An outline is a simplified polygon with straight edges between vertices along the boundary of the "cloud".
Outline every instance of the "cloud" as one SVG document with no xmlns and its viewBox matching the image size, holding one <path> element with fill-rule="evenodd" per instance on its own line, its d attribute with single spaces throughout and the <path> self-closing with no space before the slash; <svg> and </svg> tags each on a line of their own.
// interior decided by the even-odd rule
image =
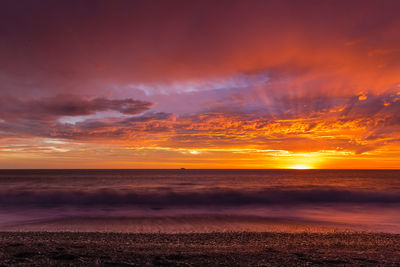
<svg viewBox="0 0 400 267">
<path fill-rule="evenodd" d="M 361 100 L 356 96 L 352 97 L 302 96 L 272 95 L 268 106 L 263 110 L 261 101 L 256 109 L 249 111 L 246 106 L 232 106 L 239 98 L 230 96 L 212 109 L 190 115 L 178 116 L 171 113 L 149 111 L 143 112 L 153 106 L 150 102 L 128 99 L 120 100 L 98 99 L 86 99 L 75 96 L 60 96 L 23 101 L 19 100 L 7 101 L 8 105 L 3 105 L 1 109 L 3 122 L 0 123 L 0 131 L 4 137 L 29 137 L 52 138 L 93 142 L 112 142 L 132 146 L 141 146 L 145 144 L 159 147 L 192 149 L 203 148 L 245 148 L 283 150 L 295 152 L 310 152 L 324 150 L 351 151 L 357 154 L 368 152 L 392 144 L 398 140 L 400 103 L 397 93 L 378 94 L 365 93 L 367 99 Z M 73 123 L 60 121 L 63 116 L 77 116 L 81 119 Z M 89 116 L 103 111 L 119 111 L 108 116 Z"/>
<path fill-rule="evenodd" d="M 70 138 L 74 136 L 86 136 L 90 130 L 108 129 L 109 133 L 104 135 L 109 137 L 114 136 L 118 136 L 122 129 L 112 131 L 112 135 L 110 128 L 125 125 L 135 121 L 150 121 L 158 119 L 167 119 L 169 115 L 161 113 L 146 113 L 139 115 L 154 106 L 152 102 L 129 99 L 113 99 L 99 98 L 89 99 L 74 95 L 58 95 L 53 97 L 45 97 L 36 99 L 24 100 L 12 97 L 3 97 L 0 101 L 0 133 L 3 138 L 12 137 L 51 137 L 56 135 L 62 138 Z M 94 119 L 99 112 L 115 112 L 108 116 L 115 116 L 110 118 Z M 63 123 L 61 119 L 75 117 L 80 119 L 75 123 Z"/>
<path fill-rule="evenodd" d="M 43 120 L 55 119 L 64 116 L 85 116 L 94 114 L 98 112 L 107 111 L 117 111 L 121 113 L 130 115 L 142 113 L 150 108 L 153 104 L 149 102 L 130 99 L 116 100 L 112 100 L 103 98 L 87 99 L 72 95 L 59 95 L 52 97 L 46 97 L 30 100 L 23 100 L 11 97 L 3 97 L 0 101 L 0 118 L 6 121 L 13 119 L 18 120 L 22 119 Z"/>
<path fill-rule="evenodd" d="M 99 94 L 116 93 L 112 88 L 116 85 L 130 85 L 168 92 L 189 89 L 194 82 L 196 90 L 202 90 L 197 84 L 212 86 L 207 81 L 217 81 L 222 77 L 261 72 L 268 73 L 272 80 L 278 80 L 285 76 L 292 80 L 297 90 L 307 90 L 317 84 L 321 84 L 333 94 L 369 89 L 380 91 L 398 82 L 400 38 L 397 33 L 400 23 L 397 12 L 400 5 L 398 1 L 348 1 L 339 3 L 308 1 L 300 3 L 296 1 L 195 1 L 188 2 L 179 0 L 166 2 L 90 1 L 83 3 L 76 1 L 41 1 L 40 5 L 29 1 L 7 2 L 0 11 L 1 38 L 0 55 L 2 65 L 0 79 L 3 88 L 13 94 L 37 94 L 44 95 L 70 92 L 77 93 Z M 186 84 L 187 89 L 175 85 Z"/>
</svg>

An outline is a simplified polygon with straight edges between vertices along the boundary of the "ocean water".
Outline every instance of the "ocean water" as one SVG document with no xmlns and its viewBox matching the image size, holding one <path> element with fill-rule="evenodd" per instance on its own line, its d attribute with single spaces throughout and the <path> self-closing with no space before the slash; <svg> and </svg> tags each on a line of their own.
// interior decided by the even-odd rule
<svg viewBox="0 0 400 267">
<path fill-rule="evenodd" d="M 0 175 L 0 231 L 76 231 L 127 232 L 172 232 L 257 231 L 301 232 L 352 231 L 364 231 L 400 233 L 400 171 L 384 170 L 1 170 Z"/>
</svg>

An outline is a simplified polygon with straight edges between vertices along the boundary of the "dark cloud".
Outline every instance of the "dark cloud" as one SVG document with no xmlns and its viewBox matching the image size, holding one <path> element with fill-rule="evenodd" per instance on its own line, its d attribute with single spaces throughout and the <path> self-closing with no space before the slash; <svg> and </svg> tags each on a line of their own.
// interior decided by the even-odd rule
<svg viewBox="0 0 400 267">
<path fill-rule="evenodd" d="M 131 130 L 135 130 L 135 126 L 141 125 L 143 123 L 150 126 L 152 122 L 156 121 L 160 121 L 171 120 L 174 118 L 173 114 L 159 112 L 159 113 L 147 112 L 139 116 L 131 116 L 127 118 L 117 118 L 115 117 L 103 119 L 89 119 L 79 122 L 75 123 L 74 125 L 70 124 L 63 124 L 70 127 L 73 126 L 73 130 L 82 130 L 87 131 L 94 130 L 115 129 L 116 127 L 121 129 L 126 128 Z"/>
<path fill-rule="evenodd" d="M 150 122 L 154 120 L 163 120 L 171 118 L 169 114 L 159 113 L 146 113 L 139 115 L 150 108 L 153 104 L 149 102 L 130 99 L 125 99 L 119 100 L 102 98 L 88 99 L 73 95 L 56 95 L 58 96 L 27 100 L 23 100 L 12 97 L 4 97 L 0 99 L 0 132 L 3 137 L 48 137 L 71 138 L 85 138 L 91 135 L 105 136 L 109 138 L 123 135 L 126 131 L 123 127 L 127 127 L 134 122 Z M 110 111 L 116 111 L 122 114 L 118 117 L 106 118 L 99 119 L 87 118 L 87 116 L 94 115 L 99 112 L 107 112 Z M 78 118 L 78 122 L 74 123 L 64 123 L 59 119 L 66 118 L 74 118 Z M 90 133 L 91 130 L 103 131 L 100 133 Z M 119 126 L 119 130 L 114 128 Z"/>
<path fill-rule="evenodd" d="M 138 122 L 146 122 L 156 120 L 163 120 L 172 119 L 173 117 L 173 115 L 169 113 L 161 112 L 154 113 L 150 112 L 146 112 L 148 113 L 143 114 L 143 116 L 136 116 L 127 118 L 119 122 L 119 124 L 126 124 Z"/>
<path fill-rule="evenodd" d="M 131 115 L 141 113 L 149 109 L 153 104 L 149 102 L 130 99 L 116 100 L 112 100 L 103 98 L 87 99 L 72 95 L 58 95 L 54 97 L 48 97 L 31 100 L 22 100 L 10 97 L 3 97 L 0 101 L 0 119 L 6 120 L 15 119 L 13 120 L 26 119 L 45 120 L 58 118 L 64 116 L 83 116 L 95 114 L 95 113 L 105 111 L 117 111 L 123 114 L 127 114 Z"/>
</svg>

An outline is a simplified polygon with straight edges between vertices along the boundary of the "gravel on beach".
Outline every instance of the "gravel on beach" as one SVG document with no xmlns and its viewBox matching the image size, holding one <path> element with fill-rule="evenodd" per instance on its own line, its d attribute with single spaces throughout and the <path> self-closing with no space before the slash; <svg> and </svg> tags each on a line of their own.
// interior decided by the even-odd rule
<svg viewBox="0 0 400 267">
<path fill-rule="evenodd" d="M 341 232 L 335 233 L 251 233 L 247 232 L 174 234 L 155 233 L 147 234 L 93 233 L 65 232 L 1 232 L 0 237 L 0 266 L 216 266 L 313 266 L 317 265 L 332 266 L 400 266 L 400 235 L 393 234 L 373 233 Z"/>
</svg>

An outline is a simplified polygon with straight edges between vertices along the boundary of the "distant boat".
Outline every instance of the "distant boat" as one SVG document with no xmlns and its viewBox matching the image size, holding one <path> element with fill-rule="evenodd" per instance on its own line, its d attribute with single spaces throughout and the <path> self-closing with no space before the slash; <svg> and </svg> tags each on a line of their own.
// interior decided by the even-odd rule
<svg viewBox="0 0 400 267">
<path fill-rule="evenodd" d="M 185 168 L 181 168 L 181 170 L 187 170 Z"/>
</svg>

